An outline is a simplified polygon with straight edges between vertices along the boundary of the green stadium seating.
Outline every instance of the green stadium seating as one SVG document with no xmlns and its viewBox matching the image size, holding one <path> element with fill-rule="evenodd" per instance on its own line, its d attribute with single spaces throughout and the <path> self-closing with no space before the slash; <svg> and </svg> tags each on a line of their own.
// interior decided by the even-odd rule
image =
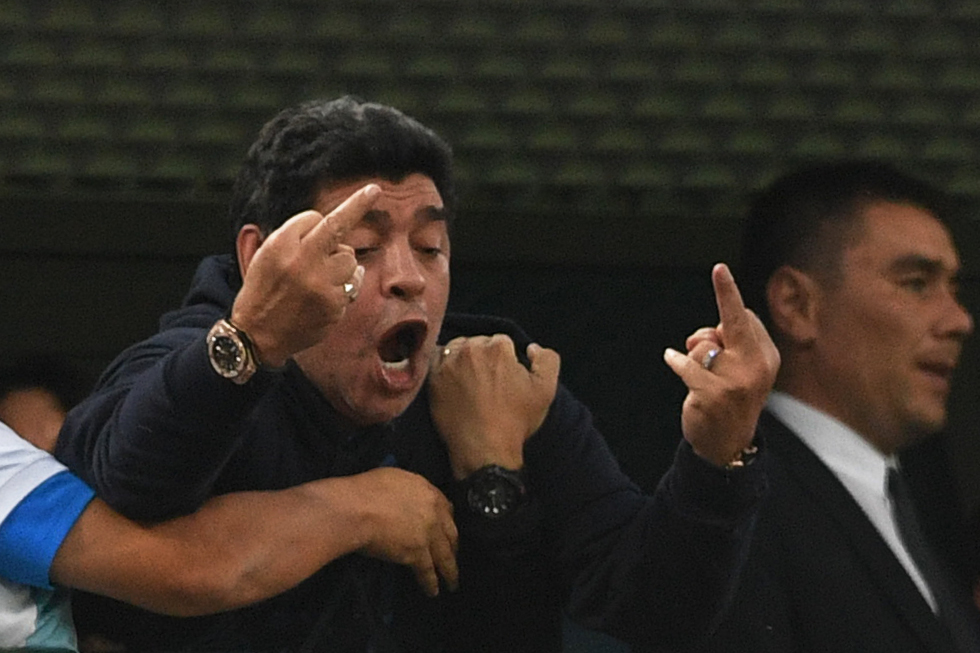
<svg viewBox="0 0 980 653">
<path fill-rule="evenodd" d="M 212 110 L 220 104 L 220 94 L 218 86 L 203 80 L 189 79 L 183 76 L 173 79 L 168 79 L 161 85 L 159 102 L 162 107 L 175 107 L 198 108 L 202 110 Z"/>
<path fill-rule="evenodd" d="M 594 151 L 602 155 L 628 157 L 635 160 L 649 150 L 650 146 L 647 132 L 638 128 L 617 126 L 613 125 L 600 133 L 594 138 L 592 147 Z"/>
<path fill-rule="evenodd" d="M 234 30 L 232 24 L 233 3 L 203 2 L 179 3 L 175 23 L 177 35 L 181 37 L 191 37 L 196 39 L 215 38 L 222 39 L 234 36 Z"/>
<path fill-rule="evenodd" d="M 529 62 L 515 53 L 489 52 L 475 63 L 472 69 L 474 84 L 479 87 L 482 83 L 504 81 L 517 82 L 527 80 L 530 74 Z"/>
<path fill-rule="evenodd" d="M 3 51 L 2 63 L 6 66 L 21 68 L 33 72 L 61 65 L 64 60 L 59 53 L 56 39 L 50 38 L 34 38 L 30 36 L 16 37 L 6 36 L 2 45 Z"/>
<path fill-rule="evenodd" d="M 977 148 L 968 140 L 945 135 L 939 135 L 928 140 L 922 147 L 921 156 L 924 161 L 931 162 L 965 164 L 977 162 Z"/>
<path fill-rule="evenodd" d="M 832 90 L 836 92 L 844 92 L 858 87 L 861 81 L 857 71 L 859 67 L 855 62 L 834 57 L 821 57 L 801 69 L 801 82 L 807 86 Z"/>
<path fill-rule="evenodd" d="M 57 137 L 68 142 L 84 141 L 96 144 L 110 142 L 114 137 L 114 129 L 108 117 L 100 115 L 84 115 L 64 119 L 59 125 L 56 133 Z"/>
<path fill-rule="evenodd" d="M 581 149 L 578 131 L 567 125 L 545 123 L 545 124 L 532 132 L 526 142 L 526 147 L 533 152 L 558 153 L 568 153 L 577 151 Z"/>
<path fill-rule="evenodd" d="M 87 87 L 85 80 L 75 76 L 68 76 L 60 75 L 56 76 L 44 75 L 35 81 L 31 99 L 37 102 L 48 105 L 80 105 L 85 102 L 87 95 Z"/>
<path fill-rule="evenodd" d="M 124 44 L 115 41 L 101 40 L 90 37 L 73 42 L 66 57 L 65 65 L 71 68 L 96 69 L 116 71 L 126 68 L 129 63 L 128 51 Z"/>
<path fill-rule="evenodd" d="M 77 2 L 70 0 L 58 0 L 48 4 L 41 13 L 39 21 L 40 26 L 49 30 L 88 33 L 95 32 L 102 22 L 96 8 L 96 3 L 88 2 Z"/>
<path fill-rule="evenodd" d="M 829 112 L 830 119 L 840 124 L 849 125 L 865 125 L 872 126 L 881 123 L 885 118 L 886 114 L 881 102 L 878 98 L 861 95 L 841 98 Z"/>
<path fill-rule="evenodd" d="M 934 14 L 936 7 L 934 3 L 929 0 L 890 0 L 892 1 L 880 4 L 880 9 L 885 15 L 914 20 L 927 19 Z"/>
<path fill-rule="evenodd" d="M 835 27 L 813 20 L 813 16 L 808 16 L 801 20 L 793 20 L 781 28 L 776 36 L 780 49 L 792 52 L 799 52 L 820 54 L 834 51 L 834 41 L 833 36 L 836 32 Z"/>
<path fill-rule="evenodd" d="M 768 46 L 771 38 L 764 22 L 743 16 L 735 13 L 730 19 L 723 21 L 711 37 L 710 44 L 711 49 L 723 52 L 756 52 Z"/>
<path fill-rule="evenodd" d="M 113 151 L 97 152 L 88 158 L 81 167 L 80 176 L 86 180 L 101 180 L 121 184 L 130 182 L 137 172 L 137 166 L 135 161 L 132 157 Z"/>
<path fill-rule="evenodd" d="M 165 8 L 160 3 L 149 0 L 129 0 L 120 4 L 114 14 L 107 23 L 110 32 L 135 37 L 157 37 L 167 33 L 168 26 Z"/>
<path fill-rule="evenodd" d="M 633 39 L 634 26 L 628 18 L 616 15 L 602 15 L 587 25 L 583 31 L 582 37 L 587 44 L 612 51 L 621 48 L 629 48 Z"/>
<path fill-rule="evenodd" d="M 927 96 L 905 98 L 892 116 L 892 121 L 899 125 L 918 126 L 927 128 L 944 127 L 950 124 L 949 107 Z"/>
<path fill-rule="evenodd" d="M 0 0 L 0 28 L 12 31 L 18 31 L 31 28 L 33 25 L 33 21 L 30 9 L 30 5 L 22 0 Z"/>
<path fill-rule="evenodd" d="M 150 186 L 182 195 L 228 189 L 242 154 L 262 123 L 282 107 L 301 100 L 349 93 L 394 105 L 434 126 L 452 141 L 466 191 L 476 201 L 489 201 L 514 184 L 506 200 L 511 210 L 562 211 L 602 197 L 620 210 L 636 192 L 636 207 L 719 208 L 720 199 L 759 186 L 767 176 L 796 163 L 832 156 L 878 156 L 909 167 L 947 170 L 963 193 L 980 193 L 980 186 L 954 170 L 973 163 L 980 121 L 980 65 L 974 61 L 976 35 L 980 33 L 980 2 L 951 0 L 939 11 L 930 0 L 820 0 L 688 0 L 482 0 L 478 2 L 419 0 L 409 6 L 390 0 L 221 0 L 163 3 L 150 0 L 0 0 L 0 142 L 4 144 L 0 188 L 71 192 L 74 185 L 126 193 Z"/>
<path fill-rule="evenodd" d="M 470 45 L 491 43 L 499 40 L 502 21 L 498 21 L 494 15 L 488 12 L 481 12 L 474 10 L 453 17 L 448 25 L 444 27 L 441 33 L 434 37 L 439 38 L 447 38 L 453 43 L 465 44 Z"/>
<path fill-rule="evenodd" d="M 699 108 L 699 115 L 709 122 L 722 121 L 738 124 L 749 121 L 755 116 L 755 109 L 749 96 L 727 90 L 708 97 Z"/>
<path fill-rule="evenodd" d="M 93 97 L 95 103 L 117 108 L 130 107 L 136 108 L 151 105 L 153 98 L 153 88 L 149 81 L 129 76 L 114 76 L 105 78 L 95 91 Z"/>
<path fill-rule="evenodd" d="M 565 16 L 558 11 L 553 14 L 541 13 L 528 16 L 518 24 L 510 36 L 517 44 L 534 44 L 553 47 L 565 41 L 568 37 L 568 25 Z"/>
<path fill-rule="evenodd" d="M 803 161 L 814 161 L 837 158 L 845 155 L 848 151 L 843 136 L 829 131 L 818 131 L 805 134 L 791 146 L 791 153 Z"/>
<path fill-rule="evenodd" d="M 152 43 L 138 53 L 133 64 L 140 69 L 155 73 L 175 73 L 192 70 L 196 65 L 192 51 L 188 48 L 177 44 L 167 43 Z"/>
<path fill-rule="evenodd" d="M 912 62 L 885 62 L 875 71 L 869 80 L 869 85 L 873 88 L 893 92 L 918 95 L 927 89 L 929 80 L 925 68 L 920 64 Z"/>
<path fill-rule="evenodd" d="M 282 3 L 260 3 L 251 11 L 246 10 L 246 15 L 241 31 L 245 37 L 252 39 L 280 43 L 287 43 L 303 31 L 305 27 L 290 7 L 283 6 Z"/>
<path fill-rule="evenodd" d="M 906 141 L 891 134 L 877 133 L 872 133 L 861 138 L 855 149 L 855 154 L 861 158 L 891 160 L 904 160 L 908 158 L 911 148 Z"/>
<path fill-rule="evenodd" d="M 46 138 L 48 130 L 40 116 L 32 112 L 22 111 L 18 112 L 5 112 L 0 115 L 0 141 L 30 141 L 42 142 Z"/>
<path fill-rule="evenodd" d="M 723 146 L 723 150 L 732 154 L 739 160 L 751 160 L 757 157 L 771 157 L 777 153 L 779 141 L 773 130 L 757 127 L 739 127 L 726 138 Z"/>
</svg>

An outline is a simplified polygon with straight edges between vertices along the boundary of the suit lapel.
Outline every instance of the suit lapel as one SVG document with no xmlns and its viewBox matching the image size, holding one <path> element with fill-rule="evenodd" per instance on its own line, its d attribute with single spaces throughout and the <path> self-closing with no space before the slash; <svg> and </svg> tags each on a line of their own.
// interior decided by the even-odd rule
<svg viewBox="0 0 980 653">
<path fill-rule="evenodd" d="M 951 639 L 903 567 L 867 516 L 840 481 L 800 439 L 774 416 L 766 410 L 760 420 L 760 426 L 769 447 L 787 474 L 814 498 L 814 504 L 825 510 L 827 518 L 835 523 L 848 541 L 856 557 L 866 565 L 880 592 L 920 637 L 930 651 L 954 651 Z"/>
</svg>

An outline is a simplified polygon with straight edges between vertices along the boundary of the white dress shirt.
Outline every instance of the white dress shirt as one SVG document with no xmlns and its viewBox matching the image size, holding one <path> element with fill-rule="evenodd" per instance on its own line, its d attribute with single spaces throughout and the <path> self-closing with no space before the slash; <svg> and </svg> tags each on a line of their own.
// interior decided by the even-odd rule
<svg viewBox="0 0 980 653">
<path fill-rule="evenodd" d="M 899 465 L 896 456 L 886 456 L 853 430 L 839 421 L 785 393 L 771 392 L 767 405 L 768 409 L 796 434 L 837 477 L 865 513 L 907 572 L 933 610 L 937 612 L 937 604 L 930 590 L 902 541 L 895 521 L 887 488 L 887 471 Z"/>
</svg>

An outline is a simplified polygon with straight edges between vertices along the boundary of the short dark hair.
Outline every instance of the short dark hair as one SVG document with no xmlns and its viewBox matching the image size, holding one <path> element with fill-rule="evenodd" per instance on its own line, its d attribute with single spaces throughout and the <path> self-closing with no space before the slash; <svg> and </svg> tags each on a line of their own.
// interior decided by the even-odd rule
<svg viewBox="0 0 980 653">
<path fill-rule="evenodd" d="M 945 224 L 952 209 L 951 198 L 928 183 L 905 174 L 890 164 L 873 161 L 851 160 L 806 166 L 779 178 L 757 195 L 750 207 L 743 233 L 739 282 L 747 306 L 755 311 L 771 326 L 766 298 L 766 287 L 774 271 L 786 265 L 820 276 L 822 281 L 833 283 L 839 278 L 841 256 L 863 226 L 863 211 L 871 203 L 883 201 L 913 205 L 926 211 Z"/>
<path fill-rule="evenodd" d="M 455 215 L 456 201 L 451 147 L 435 132 L 390 106 L 365 102 L 351 95 L 336 99 L 308 101 L 282 111 L 264 125 L 248 152 L 235 183 L 229 208 L 234 238 L 245 224 L 257 224 L 266 234 L 275 230 L 291 216 L 311 207 L 319 191 L 327 184 L 377 176 L 397 183 L 412 173 L 420 173 L 432 179 L 443 201 L 448 220 Z"/>
</svg>

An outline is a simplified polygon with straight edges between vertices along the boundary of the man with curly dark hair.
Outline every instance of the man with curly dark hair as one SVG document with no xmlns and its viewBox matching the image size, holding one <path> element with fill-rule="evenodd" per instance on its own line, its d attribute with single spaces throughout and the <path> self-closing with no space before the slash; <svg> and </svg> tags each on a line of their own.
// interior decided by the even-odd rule
<svg viewBox="0 0 980 653">
<path fill-rule="evenodd" d="M 641 647 L 693 641 L 709 629 L 729 595 L 765 477 L 762 465 L 752 464 L 755 424 L 779 360 L 761 324 L 743 305 L 726 266 L 717 266 L 714 279 L 723 328 L 707 330 L 687 354 L 668 350 L 665 358 L 690 388 L 677 460 L 653 496 L 645 496 L 623 475 L 584 407 L 558 381 L 559 355 L 532 342 L 517 325 L 498 318 L 447 314 L 451 223 L 457 212 L 450 147 L 434 132 L 392 108 L 347 97 L 290 107 L 266 124 L 249 152 L 231 201 L 235 253 L 203 261 L 182 308 L 163 317 L 160 333 L 126 351 L 107 369 L 93 396 L 69 415 L 57 451 L 124 514 L 153 521 L 192 510 L 209 496 L 235 490 L 277 488 L 327 476 L 337 480 L 336 506 L 351 522 L 351 530 L 334 533 L 345 553 L 309 581 L 271 601 L 189 624 L 146 618 L 134 645 L 142 650 L 559 651 L 563 608 L 589 626 L 605 629 Z"/>
</svg>

